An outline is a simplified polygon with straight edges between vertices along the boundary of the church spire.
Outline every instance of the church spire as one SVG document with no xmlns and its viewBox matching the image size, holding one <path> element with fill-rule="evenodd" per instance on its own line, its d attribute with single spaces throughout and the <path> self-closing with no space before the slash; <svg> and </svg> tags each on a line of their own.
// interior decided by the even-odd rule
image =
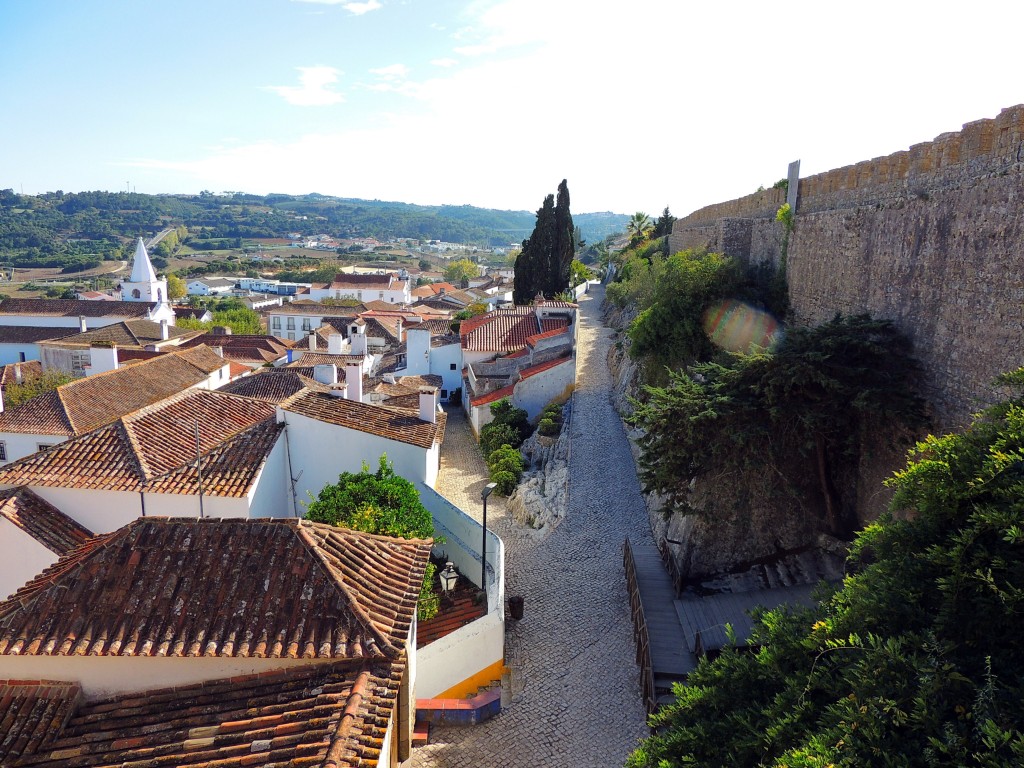
<svg viewBox="0 0 1024 768">
<path fill-rule="evenodd" d="M 142 238 L 140 237 L 136 248 L 130 280 L 131 283 L 155 283 L 158 279 L 145 247 Z"/>
</svg>

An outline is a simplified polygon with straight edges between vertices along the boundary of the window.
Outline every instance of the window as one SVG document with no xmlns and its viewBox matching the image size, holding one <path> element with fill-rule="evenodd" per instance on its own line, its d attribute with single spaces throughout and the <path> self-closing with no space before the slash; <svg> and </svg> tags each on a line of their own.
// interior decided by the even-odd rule
<svg viewBox="0 0 1024 768">
<path fill-rule="evenodd" d="M 0 461 L 7 461 L 6 448 L 6 444 L 4 441 L 0 441 Z"/>
<path fill-rule="evenodd" d="M 135 299 L 140 299 L 141 297 L 141 293 L 139 289 L 134 289 L 132 292 L 132 297 Z"/>
<path fill-rule="evenodd" d="M 272 319 L 272 328 L 279 330 L 281 327 L 281 318 L 278 316 L 274 316 Z"/>
<path fill-rule="evenodd" d="M 444 389 L 440 389 L 440 397 L 443 401 L 448 399 L 448 390 Z"/>
<path fill-rule="evenodd" d="M 304 318 L 302 322 L 302 330 L 307 332 L 312 330 L 312 321 L 308 318 Z"/>
<path fill-rule="evenodd" d="M 288 332 L 287 334 L 287 338 L 294 341 L 296 337 L 294 332 Z"/>
<path fill-rule="evenodd" d="M 19 352 L 19 362 L 25 362 L 26 360 L 26 353 L 24 352 Z"/>
<path fill-rule="evenodd" d="M 450 364 L 450 370 L 454 371 L 457 370 L 457 363 L 454 363 L 454 362 Z"/>
<path fill-rule="evenodd" d="M 379 293 L 379 299 L 382 300 L 384 299 L 384 293 L 385 292 L 381 291 Z"/>
<path fill-rule="evenodd" d="M 296 326 L 295 325 L 295 317 L 288 317 L 287 320 L 287 326 L 286 326 L 288 330 L 294 330 Z M 291 335 L 290 338 L 294 338 Z"/>
</svg>

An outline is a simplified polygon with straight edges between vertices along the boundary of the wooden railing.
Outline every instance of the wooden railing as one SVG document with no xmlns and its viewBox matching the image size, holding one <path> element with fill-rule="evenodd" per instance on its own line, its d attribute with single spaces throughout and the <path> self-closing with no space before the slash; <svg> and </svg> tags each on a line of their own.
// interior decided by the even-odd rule
<svg viewBox="0 0 1024 768">
<path fill-rule="evenodd" d="M 635 564 L 629 539 L 625 538 L 623 549 L 624 566 L 636 647 L 636 660 L 639 667 L 643 701 L 648 714 L 652 714 L 657 706 L 657 702 L 651 658 L 649 634 L 638 587 Z"/>
</svg>

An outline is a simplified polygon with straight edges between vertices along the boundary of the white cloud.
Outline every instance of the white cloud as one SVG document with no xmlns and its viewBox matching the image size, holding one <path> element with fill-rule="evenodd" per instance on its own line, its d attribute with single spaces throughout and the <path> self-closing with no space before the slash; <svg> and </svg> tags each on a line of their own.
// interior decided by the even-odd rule
<svg viewBox="0 0 1024 768">
<path fill-rule="evenodd" d="M 298 106 L 322 106 L 340 103 L 345 100 L 343 95 L 329 87 L 338 81 L 341 72 L 334 67 L 322 66 L 296 68 L 300 73 L 300 86 L 265 86 L 266 90 L 272 91 L 280 95 L 290 104 Z"/>
<path fill-rule="evenodd" d="M 384 67 L 369 70 L 372 74 L 376 75 L 382 80 L 391 82 L 403 80 L 407 77 L 409 70 L 405 65 L 399 63 Z"/>
<path fill-rule="evenodd" d="M 458 60 L 451 58 L 438 58 L 440 59 L 435 59 L 430 62 L 432 65 L 443 68 L 448 68 L 456 66 L 459 63 Z"/>
<path fill-rule="evenodd" d="M 355 15 L 362 15 L 371 11 L 378 10 L 384 6 L 377 0 L 368 0 L 365 2 L 348 2 L 343 5 L 344 9 Z"/>
</svg>

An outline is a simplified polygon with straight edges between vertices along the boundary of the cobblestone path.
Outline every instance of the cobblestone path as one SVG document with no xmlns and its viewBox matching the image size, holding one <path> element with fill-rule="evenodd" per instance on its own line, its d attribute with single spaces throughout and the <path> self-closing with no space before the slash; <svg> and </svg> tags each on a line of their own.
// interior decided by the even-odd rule
<svg viewBox="0 0 1024 768">
<path fill-rule="evenodd" d="M 611 334 L 602 324 L 599 310 L 604 288 L 593 286 L 591 294 L 581 299 L 576 393 L 573 408 L 570 499 L 567 517 L 552 533 L 531 530 L 511 520 L 499 498 L 488 502 L 488 523 L 506 544 L 506 594 L 525 596 L 525 618 L 507 623 L 506 664 L 510 668 L 501 715 L 476 727 L 433 727 L 429 745 L 415 750 L 406 765 L 415 768 L 540 768 L 620 766 L 646 732 L 622 566 L 622 541 L 627 535 L 644 542 L 651 536 L 633 462 L 622 425 L 610 402 L 611 378 L 606 364 Z M 486 469 L 464 417 L 451 412 L 446 431 L 438 491 L 478 519 L 481 515 L 480 490 L 486 482 Z"/>
</svg>

